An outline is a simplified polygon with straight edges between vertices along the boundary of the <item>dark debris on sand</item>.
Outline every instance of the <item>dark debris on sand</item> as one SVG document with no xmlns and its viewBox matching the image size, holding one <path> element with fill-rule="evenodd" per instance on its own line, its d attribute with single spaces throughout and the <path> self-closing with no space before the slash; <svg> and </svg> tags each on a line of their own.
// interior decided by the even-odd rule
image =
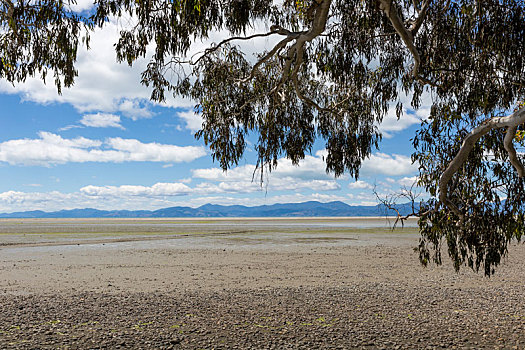
<svg viewBox="0 0 525 350">
<path fill-rule="evenodd" d="M 513 286 L 502 290 L 409 287 L 401 285 L 364 283 L 354 287 L 308 288 L 274 288 L 251 290 L 228 290 L 220 292 L 177 292 L 161 294 L 129 293 L 112 294 L 86 293 L 75 295 L 6 295 L 0 296 L 0 349 L 64 348 L 81 349 L 149 348 L 168 349 L 383 349 L 488 348 L 525 349 L 525 290 Z"/>
</svg>

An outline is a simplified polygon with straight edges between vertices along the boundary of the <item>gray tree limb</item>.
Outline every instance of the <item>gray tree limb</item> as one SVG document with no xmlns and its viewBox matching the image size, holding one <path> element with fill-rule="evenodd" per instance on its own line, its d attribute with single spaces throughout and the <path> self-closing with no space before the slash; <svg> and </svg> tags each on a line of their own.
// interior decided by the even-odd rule
<svg viewBox="0 0 525 350">
<path fill-rule="evenodd" d="M 431 0 L 426 0 L 419 11 L 417 19 L 413 23 L 411 27 L 407 29 L 398 14 L 398 10 L 392 0 L 380 0 L 380 8 L 385 14 L 404 43 L 414 59 L 414 65 L 412 71 L 413 77 L 423 84 L 435 86 L 437 84 L 419 75 L 419 71 L 421 63 L 421 58 L 418 50 L 414 43 L 414 38 L 425 19 Z"/>
<path fill-rule="evenodd" d="M 508 116 L 489 119 L 483 122 L 471 131 L 469 135 L 465 138 L 458 152 L 441 176 L 438 184 L 439 192 L 439 200 L 455 213 L 460 219 L 461 224 L 464 219 L 464 215 L 458 207 L 452 202 L 448 196 L 448 184 L 453 176 L 466 161 L 469 154 L 478 140 L 492 130 L 500 128 L 507 128 L 507 132 L 504 141 L 505 148 L 509 155 L 510 162 L 516 169 L 520 177 L 525 176 L 525 168 L 517 156 L 516 151 L 512 143 L 514 137 L 518 126 L 525 123 L 525 107 L 522 107 Z"/>
</svg>

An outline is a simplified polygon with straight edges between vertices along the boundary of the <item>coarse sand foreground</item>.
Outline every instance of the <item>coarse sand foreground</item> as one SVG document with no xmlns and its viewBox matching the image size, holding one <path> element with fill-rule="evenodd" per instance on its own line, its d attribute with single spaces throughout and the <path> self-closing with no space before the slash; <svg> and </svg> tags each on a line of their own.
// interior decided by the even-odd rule
<svg viewBox="0 0 525 350">
<path fill-rule="evenodd" d="M 422 268 L 413 249 L 419 243 L 414 228 L 391 232 L 383 229 L 351 229 L 338 227 L 254 226 L 247 230 L 240 227 L 185 227 L 183 232 L 142 232 L 134 227 L 131 235 L 92 233 L 85 227 L 76 235 L 56 227 L 44 234 L 42 228 L 34 229 L 33 234 L 20 234 L 29 230 L 4 225 L 0 230 L 0 349 L 71 348 L 275 349 L 360 348 L 366 349 L 485 348 L 525 349 L 525 245 L 512 244 L 507 258 L 491 279 L 464 269 L 458 274 L 449 266 Z"/>
</svg>

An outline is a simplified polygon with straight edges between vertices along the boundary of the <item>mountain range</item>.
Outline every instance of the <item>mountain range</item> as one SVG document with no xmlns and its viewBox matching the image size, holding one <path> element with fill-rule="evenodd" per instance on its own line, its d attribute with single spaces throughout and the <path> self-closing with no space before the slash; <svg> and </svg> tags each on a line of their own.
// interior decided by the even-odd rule
<svg viewBox="0 0 525 350">
<path fill-rule="evenodd" d="M 291 203 L 255 206 L 251 207 L 236 205 L 227 206 L 208 204 L 195 208 L 177 206 L 150 211 L 146 210 L 99 210 L 90 208 L 54 211 L 56 212 L 32 211 L 5 213 L 0 214 L 0 218 L 144 218 L 167 217 L 338 217 L 349 216 L 362 217 L 373 216 L 396 215 L 392 210 L 388 212 L 384 206 L 380 204 L 373 206 L 352 206 L 339 201 L 324 203 L 313 201 L 299 203 Z M 411 212 L 411 204 L 406 203 L 395 206 L 402 216 Z"/>
</svg>

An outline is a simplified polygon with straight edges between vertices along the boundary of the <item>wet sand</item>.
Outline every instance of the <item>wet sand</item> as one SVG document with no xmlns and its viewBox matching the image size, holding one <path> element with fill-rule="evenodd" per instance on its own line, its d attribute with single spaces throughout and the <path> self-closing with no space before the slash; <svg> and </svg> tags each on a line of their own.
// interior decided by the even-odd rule
<svg viewBox="0 0 525 350">
<path fill-rule="evenodd" d="M 425 268 L 420 265 L 413 249 L 418 244 L 418 235 L 413 227 L 391 232 L 384 221 L 362 222 L 355 219 L 281 220 L 167 220 L 138 220 L 11 220 L 0 225 L 0 348 L 209 348 L 276 348 L 372 348 L 525 348 L 525 246 L 513 244 L 505 261 L 490 279 L 465 269 L 455 274 L 450 264 Z"/>
</svg>

